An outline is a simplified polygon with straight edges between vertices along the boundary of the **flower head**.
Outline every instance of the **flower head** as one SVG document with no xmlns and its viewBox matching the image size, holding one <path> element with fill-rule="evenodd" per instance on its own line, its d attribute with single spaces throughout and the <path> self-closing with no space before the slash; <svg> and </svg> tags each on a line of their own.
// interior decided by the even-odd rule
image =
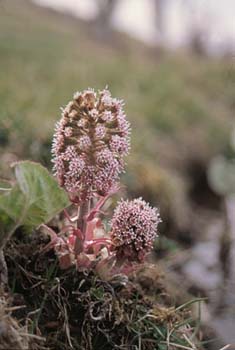
<svg viewBox="0 0 235 350">
<path fill-rule="evenodd" d="M 91 88 L 82 92 L 75 93 L 74 97 L 62 111 L 62 117 L 57 125 L 53 141 L 52 151 L 55 175 L 56 175 L 60 184 L 74 197 L 80 201 L 84 201 L 90 198 L 95 193 L 101 195 L 105 195 L 118 179 L 119 175 L 124 169 L 124 164 L 123 157 L 129 153 L 129 139 L 130 127 L 123 110 L 123 102 L 111 97 L 110 93 L 107 89 L 95 93 Z"/>
<path fill-rule="evenodd" d="M 112 240 L 115 246 L 116 253 L 119 260 L 127 259 L 129 261 L 134 261 L 141 262 L 147 253 L 152 249 L 154 240 L 157 236 L 157 227 L 161 219 L 158 210 L 149 206 L 142 198 L 138 198 L 131 201 L 125 200 L 127 201 L 121 200 L 115 210 L 111 223 L 111 232 Z"/>
</svg>

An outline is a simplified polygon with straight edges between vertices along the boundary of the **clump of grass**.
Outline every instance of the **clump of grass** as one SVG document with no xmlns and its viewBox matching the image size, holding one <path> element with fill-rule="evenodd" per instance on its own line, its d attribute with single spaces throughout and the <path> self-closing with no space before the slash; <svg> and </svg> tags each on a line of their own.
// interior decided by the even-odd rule
<svg viewBox="0 0 235 350">
<path fill-rule="evenodd" d="M 60 270 L 57 260 L 52 251 L 45 254 L 40 253 L 41 249 L 48 243 L 48 238 L 38 233 L 29 237 L 19 231 L 17 234 L 18 238 L 8 244 L 6 255 L 9 271 L 9 281 L 13 297 L 13 306 L 21 301 L 25 307 L 13 313 L 16 318 L 27 321 L 30 326 L 29 331 L 34 334 L 39 334 L 46 339 L 43 346 L 52 349 L 84 349 L 88 350 L 105 349 L 133 349 L 152 350 L 202 349 L 195 345 L 196 338 L 193 334 L 194 326 L 190 313 L 187 308 L 171 306 L 162 278 L 162 273 L 154 276 L 159 279 L 157 298 L 148 296 L 143 288 L 143 278 L 141 284 L 140 277 L 128 279 L 123 275 L 116 275 L 108 282 L 101 279 L 92 272 L 78 272 L 72 268 L 65 271 Z"/>
</svg>

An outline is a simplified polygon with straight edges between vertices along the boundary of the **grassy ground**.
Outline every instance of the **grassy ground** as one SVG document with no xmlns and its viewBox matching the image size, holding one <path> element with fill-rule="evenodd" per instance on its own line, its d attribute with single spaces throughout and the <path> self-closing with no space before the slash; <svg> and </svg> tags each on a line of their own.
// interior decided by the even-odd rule
<svg viewBox="0 0 235 350">
<path fill-rule="evenodd" d="M 147 143 L 141 129 L 143 125 L 151 128 L 148 135 L 155 139 L 158 135 L 162 138 L 173 139 L 179 143 L 183 135 L 194 132 L 200 139 L 200 143 L 207 143 L 208 147 L 219 146 L 224 142 L 232 117 L 232 113 L 235 102 L 232 92 L 235 81 L 235 68 L 231 61 L 214 61 L 177 55 L 162 54 L 154 57 L 143 53 L 143 49 L 130 41 L 119 51 L 118 46 L 103 45 L 92 36 L 87 34 L 87 27 L 75 20 L 65 16 L 54 14 L 48 10 L 37 8 L 23 0 L 11 0 L 7 2 L 1 2 L 0 23 L 0 58 L 1 68 L 0 91 L 0 110 L 1 122 L 13 119 L 25 137 L 46 139 L 52 135 L 54 122 L 59 117 L 59 107 L 67 102 L 75 90 L 91 87 L 101 88 L 108 84 L 113 93 L 125 99 L 127 112 L 132 122 L 135 136 L 134 148 L 140 147 L 140 141 Z M 195 147 L 199 140 L 194 137 Z M 30 135 L 25 134 L 30 130 Z M 158 153 L 157 149 L 152 151 Z"/>
<path fill-rule="evenodd" d="M 48 349 L 67 350 L 72 348 L 76 350 L 117 349 L 166 350 L 189 349 L 202 350 L 202 345 L 198 345 L 197 334 L 197 325 L 193 319 L 187 305 L 179 305 L 173 301 L 167 291 L 160 268 L 146 266 L 136 273 L 137 277 L 129 280 L 124 275 L 118 274 L 109 280 L 102 280 L 91 272 L 78 272 L 73 268 L 65 270 L 60 270 L 57 260 L 52 251 L 43 254 L 41 250 L 49 240 L 37 231 L 36 235 L 26 236 L 18 231 L 20 238 L 10 241 L 6 251 L 6 255 L 9 272 L 9 278 L 10 294 L 8 291 L 8 305 L 4 306 L 3 297 L 0 289 L 0 312 L 4 317 L 1 325 L 0 350 L 17 349 L 44 350 Z M 148 291 L 147 296 L 145 288 L 149 283 L 152 287 L 152 292 Z M 145 274 L 147 270 L 151 270 L 151 277 Z"/>
</svg>

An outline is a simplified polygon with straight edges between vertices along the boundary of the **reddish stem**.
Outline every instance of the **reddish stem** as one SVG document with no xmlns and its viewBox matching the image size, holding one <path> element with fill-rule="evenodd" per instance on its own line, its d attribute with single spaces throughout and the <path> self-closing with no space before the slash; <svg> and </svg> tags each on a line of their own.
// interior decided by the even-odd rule
<svg viewBox="0 0 235 350">
<path fill-rule="evenodd" d="M 65 208 L 64 211 L 65 216 L 70 223 L 73 224 L 78 220 L 78 216 L 76 215 L 75 217 L 71 217 Z"/>
<path fill-rule="evenodd" d="M 104 196 L 100 196 L 99 200 L 98 201 L 93 207 L 92 209 L 87 216 L 87 221 L 92 221 L 97 213 L 102 213 L 101 210 L 102 207 L 108 199 L 109 198 L 118 191 L 120 187 L 119 186 L 118 184 L 117 184 L 113 186 L 108 194 Z"/>
<path fill-rule="evenodd" d="M 100 238 L 96 239 L 86 242 L 85 247 L 86 249 L 90 247 L 98 244 L 101 245 L 101 244 L 110 245 L 112 244 L 112 241 L 110 239 L 106 238 Z"/>
<path fill-rule="evenodd" d="M 89 208 L 89 201 L 83 202 L 80 206 L 78 214 L 77 227 L 81 232 L 83 236 L 82 240 L 79 236 L 76 236 L 75 245 L 75 256 L 77 256 L 82 252 L 84 251 L 84 241 L 86 229 L 87 222 L 86 220 L 86 216 L 88 212 Z"/>
</svg>

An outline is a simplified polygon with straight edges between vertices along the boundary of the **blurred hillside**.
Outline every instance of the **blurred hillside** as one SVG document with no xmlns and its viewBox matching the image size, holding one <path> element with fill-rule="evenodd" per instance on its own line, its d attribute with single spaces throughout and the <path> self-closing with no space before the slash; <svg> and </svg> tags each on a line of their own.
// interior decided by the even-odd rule
<svg viewBox="0 0 235 350">
<path fill-rule="evenodd" d="M 10 0 L 0 2 L 0 121 L 1 168 L 4 175 L 7 163 L 18 158 L 28 158 L 41 161 L 50 166 L 50 146 L 55 122 L 60 116 L 59 106 L 67 104 L 74 91 L 91 87 L 101 89 L 108 85 L 112 94 L 124 99 L 126 103 L 126 111 L 132 125 L 132 152 L 129 158 L 125 181 L 131 194 L 140 195 L 154 203 L 160 200 L 163 216 L 170 217 L 180 217 L 179 230 L 187 231 L 182 214 L 186 217 L 185 204 L 191 197 L 197 198 L 201 192 L 202 197 L 198 201 L 214 202 L 214 198 L 208 189 L 205 177 L 207 162 L 214 154 L 226 150 L 229 131 L 233 122 L 235 101 L 233 93 L 235 81 L 235 67 L 231 59 L 212 60 L 181 53 L 169 53 L 159 50 L 151 50 L 121 34 L 110 32 L 111 38 L 104 42 L 94 34 L 95 26 L 84 23 L 77 19 L 39 7 L 25 0 Z"/>
</svg>

